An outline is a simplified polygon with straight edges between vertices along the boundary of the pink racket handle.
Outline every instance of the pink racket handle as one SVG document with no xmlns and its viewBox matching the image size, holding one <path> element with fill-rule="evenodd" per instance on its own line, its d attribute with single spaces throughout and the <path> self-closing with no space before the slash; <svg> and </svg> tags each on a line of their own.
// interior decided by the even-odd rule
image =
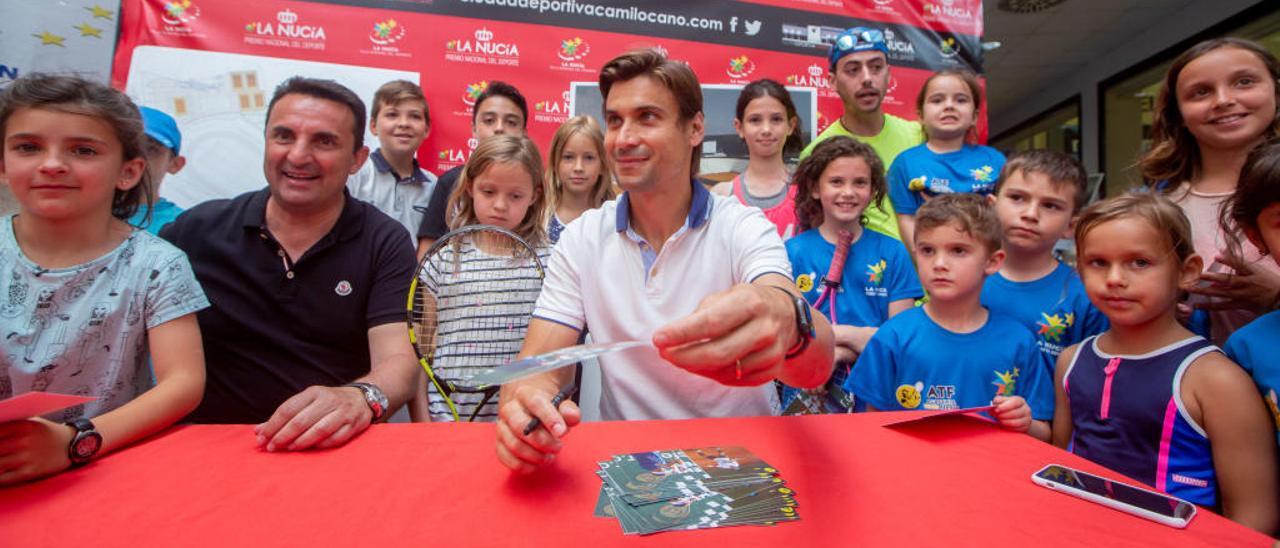
<svg viewBox="0 0 1280 548">
<path fill-rule="evenodd" d="M 838 239 L 830 266 L 827 274 L 824 279 L 829 284 L 839 284 L 840 282 L 852 239 L 852 235 L 849 231 L 843 230 L 838 233 Z"/>
</svg>

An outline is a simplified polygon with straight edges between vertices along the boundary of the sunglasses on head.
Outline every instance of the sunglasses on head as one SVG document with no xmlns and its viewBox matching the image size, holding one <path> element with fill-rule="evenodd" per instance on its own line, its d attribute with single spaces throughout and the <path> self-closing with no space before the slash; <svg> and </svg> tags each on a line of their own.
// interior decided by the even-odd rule
<svg viewBox="0 0 1280 548">
<path fill-rule="evenodd" d="M 837 48 L 842 51 L 846 51 L 854 48 L 860 44 L 873 44 L 885 41 L 884 35 L 882 31 L 873 29 L 869 29 L 853 34 L 845 34 L 840 36 L 836 43 Z"/>
</svg>

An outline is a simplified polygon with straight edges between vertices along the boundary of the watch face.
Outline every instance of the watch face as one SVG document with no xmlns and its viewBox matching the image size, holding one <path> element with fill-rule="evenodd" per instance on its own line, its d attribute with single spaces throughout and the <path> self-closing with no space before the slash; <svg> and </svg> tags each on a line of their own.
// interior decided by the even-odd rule
<svg viewBox="0 0 1280 548">
<path fill-rule="evenodd" d="M 800 331 L 805 334 L 810 338 L 814 337 L 816 333 L 816 328 L 813 322 L 811 309 L 807 302 L 802 299 L 797 299 L 795 304 L 797 309 L 796 311 L 799 324 Z"/>
<path fill-rule="evenodd" d="M 351 385 L 359 388 L 362 392 L 368 405 L 373 413 L 374 420 L 380 419 L 389 405 L 389 401 L 383 392 L 375 385 L 368 383 L 354 383 Z"/>
<path fill-rule="evenodd" d="M 88 459 L 97 453 L 101 446 L 102 440 L 100 435 L 93 433 L 94 434 L 85 435 L 76 440 L 74 450 L 77 457 L 81 459 Z"/>
</svg>

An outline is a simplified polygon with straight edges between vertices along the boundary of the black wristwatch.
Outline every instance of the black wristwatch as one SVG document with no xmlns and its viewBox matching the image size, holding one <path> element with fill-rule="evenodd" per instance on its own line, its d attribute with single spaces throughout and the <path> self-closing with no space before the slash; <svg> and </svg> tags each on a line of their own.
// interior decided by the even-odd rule
<svg viewBox="0 0 1280 548">
<path fill-rule="evenodd" d="M 365 382 L 353 382 L 343 386 L 359 388 L 361 390 L 367 403 L 373 414 L 373 422 L 376 422 L 383 418 L 389 405 L 388 399 L 383 391 L 374 384 Z"/>
<path fill-rule="evenodd" d="M 785 358 L 790 359 L 804 352 L 812 339 L 816 336 L 816 332 L 811 313 L 811 308 L 804 298 L 796 295 L 781 287 L 775 286 L 769 286 L 779 290 L 787 295 L 792 301 L 795 317 L 798 340 L 786 353 Z"/>
<path fill-rule="evenodd" d="M 90 461 L 98 452 L 102 445 L 102 436 L 97 432 L 93 423 L 87 419 L 81 418 L 65 423 L 75 428 L 76 432 L 68 447 L 68 456 L 72 467 L 78 467 Z"/>
</svg>

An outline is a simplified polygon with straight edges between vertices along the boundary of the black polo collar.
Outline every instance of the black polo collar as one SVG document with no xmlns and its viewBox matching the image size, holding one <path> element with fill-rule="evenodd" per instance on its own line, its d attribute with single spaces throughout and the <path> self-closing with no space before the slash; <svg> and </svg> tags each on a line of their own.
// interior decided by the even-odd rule
<svg viewBox="0 0 1280 548">
<path fill-rule="evenodd" d="M 320 242 L 329 242 L 336 238 L 339 242 L 353 239 L 359 235 L 365 223 L 366 211 L 366 204 L 352 197 L 345 187 L 343 191 L 344 199 L 343 209 L 338 220 L 330 232 L 323 237 Z M 257 191 L 250 199 L 246 207 L 242 210 L 240 224 L 247 230 L 266 231 L 265 210 L 270 194 L 269 187 Z"/>
</svg>

